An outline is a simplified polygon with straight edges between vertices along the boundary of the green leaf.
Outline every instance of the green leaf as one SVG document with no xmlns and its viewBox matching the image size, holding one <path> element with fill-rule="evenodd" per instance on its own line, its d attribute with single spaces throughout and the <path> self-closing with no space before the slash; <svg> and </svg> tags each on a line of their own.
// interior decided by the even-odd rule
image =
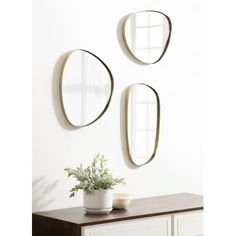
<svg viewBox="0 0 236 236">
<path fill-rule="evenodd" d="M 86 167 L 84 170 L 81 163 L 80 167 L 76 167 L 75 169 L 71 168 L 67 168 L 63 169 L 67 172 L 69 178 L 70 176 L 74 177 L 77 181 L 78 183 L 69 191 L 71 192 L 70 197 L 74 197 L 76 192 L 81 189 L 82 189 L 87 193 L 91 193 L 95 190 L 102 189 L 111 189 L 116 185 L 120 184 L 124 184 L 124 178 L 114 178 L 111 173 L 111 172 L 106 166 L 108 161 L 102 153 L 102 155 L 98 154 L 93 158 L 91 165 Z"/>
</svg>

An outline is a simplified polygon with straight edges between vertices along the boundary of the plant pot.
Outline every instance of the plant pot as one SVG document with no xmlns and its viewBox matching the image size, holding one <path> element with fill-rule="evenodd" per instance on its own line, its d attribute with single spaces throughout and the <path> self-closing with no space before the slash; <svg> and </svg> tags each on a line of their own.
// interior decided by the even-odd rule
<svg viewBox="0 0 236 236">
<path fill-rule="evenodd" d="M 92 193 L 85 193 L 87 192 L 83 191 L 83 207 L 87 214 L 109 214 L 112 210 L 112 190 L 110 189 L 105 189 L 103 190 L 96 190 Z"/>
</svg>

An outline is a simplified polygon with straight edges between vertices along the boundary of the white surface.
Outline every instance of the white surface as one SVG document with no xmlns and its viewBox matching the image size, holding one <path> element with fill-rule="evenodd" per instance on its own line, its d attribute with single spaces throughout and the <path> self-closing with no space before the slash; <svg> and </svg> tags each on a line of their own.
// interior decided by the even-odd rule
<svg viewBox="0 0 236 236">
<path fill-rule="evenodd" d="M 203 235 L 203 212 L 201 211 L 197 212 L 189 213 L 178 214 L 174 216 L 174 235 L 177 236 L 199 236 Z"/>
<path fill-rule="evenodd" d="M 152 217 L 134 220 L 128 220 L 119 222 L 90 226 L 82 227 L 82 236 L 144 236 L 142 235 L 149 236 L 171 236 L 171 217 L 169 216 L 166 216 L 162 217 Z"/>
<path fill-rule="evenodd" d="M 67 178 L 63 168 L 68 167 L 74 167 L 82 162 L 87 164 L 97 152 L 102 152 L 110 159 L 110 166 L 114 171 L 114 175 L 126 178 L 127 186 L 116 188 L 116 191 L 129 192 L 133 198 L 144 197 L 179 192 L 185 192 L 202 193 L 202 132 L 201 115 L 202 111 L 201 98 L 201 23 L 201 10 L 199 1 L 169 1 L 163 0 L 158 2 L 149 0 L 125 1 L 114 1 L 104 0 L 98 1 L 50 0 L 33 1 L 33 125 L 33 211 L 46 210 L 82 205 L 82 194 L 75 198 L 69 199 L 69 190 L 74 184 L 73 180 Z M 113 73 L 115 85 L 114 93 L 110 106 L 104 116 L 91 126 L 77 130 L 69 130 L 61 115 L 55 93 L 57 85 L 54 79 L 57 69 L 56 62 L 64 52 L 78 48 L 87 49 L 99 56 L 108 66 Z M 160 139 L 156 157 L 151 163 L 135 170 L 128 164 L 126 155 L 122 148 L 120 129 L 120 100 L 123 91 L 129 84 L 143 82 L 149 84 L 155 88 L 159 94 L 161 103 Z M 171 18 L 173 25 L 173 32 L 169 47 L 163 59 L 155 65 L 145 66 L 137 65 L 126 57 L 119 46 L 116 33 L 118 21 L 128 13 L 145 9 L 153 9 L 163 11 Z"/>
<path fill-rule="evenodd" d="M 113 194 L 112 190 L 94 190 L 93 194 L 87 194 L 84 190 L 83 193 L 83 206 L 84 208 L 97 209 L 112 209 L 112 198 Z"/>
<path fill-rule="evenodd" d="M 125 221 L 90 226 L 82 227 L 82 236 L 142 236 L 140 235 L 151 236 L 203 236 L 203 211 L 195 211 L 191 212 L 158 217 L 150 217 L 132 220 L 123 220 Z M 173 235 L 170 233 L 173 232 Z"/>
</svg>

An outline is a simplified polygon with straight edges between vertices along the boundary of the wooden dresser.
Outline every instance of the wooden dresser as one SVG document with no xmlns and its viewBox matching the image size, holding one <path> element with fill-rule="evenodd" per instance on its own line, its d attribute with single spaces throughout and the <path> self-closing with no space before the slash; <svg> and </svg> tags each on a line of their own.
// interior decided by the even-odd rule
<svg viewBox="0 0 236 236">
<path fill-rule="evenodd" d="M 181 194 L 176 194 L 139 199 L 132 200 L 131 204 L 127 210 L 114 210 L 108 215 L 87 215 L 81 207 L 54 210 L 41 212 L 33 213 L 33 236 L 203 236 L 203 198 L 201 195 L 186 193 L 179 193 Z"/>
</svg>

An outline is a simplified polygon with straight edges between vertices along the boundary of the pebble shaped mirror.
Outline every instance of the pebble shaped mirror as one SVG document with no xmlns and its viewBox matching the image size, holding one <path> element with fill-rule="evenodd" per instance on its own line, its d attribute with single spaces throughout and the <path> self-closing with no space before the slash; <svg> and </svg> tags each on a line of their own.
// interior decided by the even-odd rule
<svg viewBox="0 0 236 236">
<path fill-rule="evenodd" d="M 159 134 L 160 114 L 160 104 L 158 95 L 156 91 L 151 87 L 147 85 L 143 84 L 136 84 L 128 86 L 126 94 L 126 108 L 125 106 L 126 114 L 126 136 L 127 146 L 129 157 L 131 161 L 134 165 L 139 166 L 146 164 L 151 161 L 154 157 L 157 149 L 158 143 Z"/>
<path fill-rule="evenodd" d="M 128 51 L 135 60 L 142 64 L 153 64 L 158 62 L 164 55 L 166 51 L 169 44 L 171 33 L 171 22 L 169 17 L 163 13 L 157 11 L 149 10 L 133 13 L 128 15 L 124 21 L 123 26 L 122 32 L 123 36 L 123 40 Z"/>
<path fill-rule="evenodd" d="M 112 75 L 109 69 L 102 60 L 95 55 L 88 51 L 79 49 L 69 52 L 64 62 L 61 79 L 60 89 L 61 97 L 64 113 L 68 122 L 75 127 L 83 127 L 91 124 L 101 117 L 104 113 L 109 105 L 111 98 L 114 84 Z"/>
</svg>

